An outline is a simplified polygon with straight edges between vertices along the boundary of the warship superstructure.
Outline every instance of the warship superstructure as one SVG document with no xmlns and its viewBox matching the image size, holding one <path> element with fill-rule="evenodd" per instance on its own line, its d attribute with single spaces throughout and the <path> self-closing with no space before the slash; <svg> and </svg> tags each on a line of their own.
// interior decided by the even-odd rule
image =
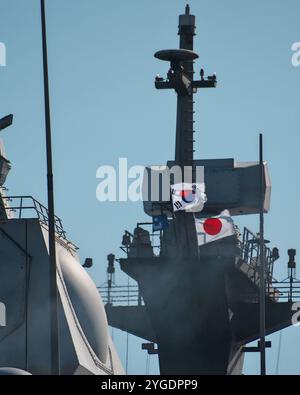
<svg viewBox="0 0 300 395">
<path fill-rule="evenodd" d="M 124 374 L 123 368 L 108 330 L 108 324 L 145 340 L 143 347 L 148 354 L 158 354 L 160 374 L 211 374 L 230 375 L 242 373 L 245 352 L 262 352 L 261 344 L 251 348 L 247 344 L 261 337 L 261 293 L 264 289 L 264 334 L 271 334 L 292 324 L 293 302 L 299 295 L 299 282 L 295 276 L 295 250 L 289 250 L 288 278 L 279 283 L 273 276 L 273 264 L 279 257 L 279 252 L 262 241 L 262 237 L 246 228 L 240 232 L 231 219 L 237 216 L 258 214 L 269 212 L 271 184 L 267 164 L 256 161 L 249 163 L 238 162 L 233 159 L 194 159 L 194 106 L 193 95 L 200 89 L 216 88 L 217 84 L 216 74 L 205 77 L 204 69 L 200 71 L 200 80 L 194 78 L 194 63 L 198 56 L 194 51 L 195 19 L 188 5 L 179 19 L 180 48 L 158 51 L 154 57 L 171 64 L 166 78 L 155 77 L 155 89 L 170 89 L 177 93 L 177 115 L 175 156 L 164 165 L 149 166 L 145 172 L 145 178 L 160 175 L 171 181 L 170 169 L 176 166 L 181 169 L 192 167 L 188 183 L 197 184 L 197 168 L 202 168 L 207 200 L 199 212 L 175 211 L 171 196 L 168 202 L 159 196 L 156 200 L 144 198 L 144 211 L 150 218 L 149 222 L 139 223 L 133 232 L 124 231 L 121 249 L 126 256 L 118 259 L 112 254 L 108 255 L 107 284 L 97 288 L 85 269 L 92 265 L 90 257 L 81 265 L 77 252 L 78 248 L 68 238 L 59 217 L 54 216 L 54 260 L 49 246 L 50 210 L 31 196 L 9 196 L 5 181 L 12 166 L 0 142 L 0 375 L 53 374 L 53 321 L 53 284 L 57 299 L 57 327 L 58 353 L 54 356 L 58 363 L 56 373 L 63 375 L 103 375 Z M 115 283 L 115 261 L 120 263 L 121 270 L 135 281 L 137 285 L 121 286 Z M 222 220 L 232 224 L 232 232 L 220 238 L 215 237 L 222 227 Z M 0 131 L 13 123 L 12 115 L 0 119 Z M 198 230 L 204 223 L 208 224 L 204 233 Z"/>
<path fill-rule="evenodd" d="M 248 343 L 260 338 L 260 293 L 262 288 L 265 299 L 265 333 L 270 334 L 291 325 L 292 305 L 297 293 L 294 288 L 299 286 L 294 277 L 294 252 L 290 250 L 289 278 L 280 284 L 273 277 L 273 266 L 279 255 L 277 248 L 270 249 L 266 242 L 261 245 L 259 235 L 246 228 L 240 231 L 235 225 L 233 235 L 200 244 L 197 229 L 197 221 L 216 218 L 226 209 L 231 217 L 269 212 L 271 186 L 267 163 L 256 161 L 249 163 L 238 162 L 233 159 L 194 159 L 194 94 L 200 89 L 216 88 L 217 82 L 216 75 L 205 77 L 204 69 L 200 71 L 200 80 L 195 79 L 194 64 L 198 56 L 194 51 L 195 17 L 186 5 L 185 13 L 179 17 L 180 49 L 160 50 L 154 55 L 157 59 L 171 63 L 166 79 L 159 76 L 155 78 L 155 89 L 170 89 L 177 93 L 177 113 L 175 157 L 164 165 L 150 167 L 146 170 L 152 174 L 156 172 L 169 175 L 168 169 L 174 165 L 181 166 L 204 167 L 204 178 L 207 200 L 202 211 L 197 213 L 175 211 L 171 201 L 145 199 L 144 212 L 152 218 L 147 223 L 139 223 L 133 232 L 125 231 L 121 247 L 126 256 L 118 259 L 121 270 L 135 281 L 137 285 L 121 286 L 114 283 L 116 257 L 112 253 L 108 257 L 108 282 L 99 289 L 105 299 L 109 325 L 144 339 L 143 348 L 150 354 L 158 354 L 160 374 L 188 374 L 203 375 L 208 374 L 231 375 L 242 373 L 245 351 L 261 351 L 261 346 L 247 347 Z M 153 226 L 158 214 L 167 219 L 167 224 L 157 232 Z M 191 183 L 196 181 L 193 171 Z"/>
<path fill-rule="evenodd" d="M 0 302 L 5 308 L 1 310 L 0 331 L 0 374 L 23 374 L 46 375 L 51 374 L 51 336 L 50 325 L 51 313 L 50 306 L 48 228 L 49 221 L 47 208 L 30 196 L 7 196 L 7 190 L 4 185 L 11 166 L 6 156 L 3 143 L 1 141 L 0 152 Z M 92 374 L 96 375 L 120 374 L 124 372 L 110 336 L 104 306 L 95 284 L 80 263 L 76 247 L 67 237 L 60 219 L 55 216 L 55 231 L 57 278 L 57 286 L 59 298 L 58 308 L 59 366 L 59 374 L 65 375 L 80 374 Z"/>
<path fill-rule="evenodd" d="M 61 220 L 55 214 L 54 205 L 50 110 L 47 53 L 45 3 L 41 0 L 45 113 L 48 209 L 31 196 L 8 196 L 5 184 L 11 165 L 5 153 L 4 144 L 0 141 L 0 375 L 112 375 L 125 373 L 122 366 L 109 333 L 107 319 L 103 303 L 96 286 L 85 269 L 92 266 L 92 259 L 87 257 L 85 264 L 81 265 L 76 246 L 68 239 Z M 0 119 L 0 131 L 12 125 L 14 116 L 10 115 Z"/>
</svg>

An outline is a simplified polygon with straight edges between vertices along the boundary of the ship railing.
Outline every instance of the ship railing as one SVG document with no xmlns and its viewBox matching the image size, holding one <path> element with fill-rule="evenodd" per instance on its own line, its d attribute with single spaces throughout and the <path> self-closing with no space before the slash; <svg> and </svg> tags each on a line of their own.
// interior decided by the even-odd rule
<svg viewBox="0 0 300 395">
<path fill-rule="evenodd" d="M 273 277 L 274 263 L 279 256 L 274 256 L 273 252 L 265 243 L 264 248 L 266 268 L 265 269 L 266 293 L 269 298 L 275 301 L 286 300 L 291 301 L 300 299 L 300 281 L 292 277 L 289 277 L 282 281 L 278 281 Z M 244 228 L 243 235 L 239 238 L 241 251 L 241 262 L 246 264 L 248 268 L 247 270 L 247 274 L 250 280 L 259 287 L 260 281 L 260 251 L 259 236 L 250 231 L 248 228 Z"/>
<path fill-rule="evenodd" d="M 259 236 L 254 233 L 246 227 L 245 227 L 242 235 L 239 237 L 241 253 L 241 262 L 246 264 L 247 270 L 247 274 L 250 280 L 259 287 L 260 281 L 260 240 Z M 276 300 L 280 297 L 280 293 L 275 286 L 277 280 L 273 278 L 273 273 L 275 257 L 274 257 L 271 249 L 264 244 L 265 273 L 266 289 L 266 293 L 271 299 Z"/>
<path fill-rule="evenodd" d="M 97 288 L 101 295 L 104 304 L 116 305 L 121 306 L 140 306 L 144 305 L 143 299 L 140 293 L 138 285 L 130 285 L 118 286 L 114 285 L 110 287 L 106 284 Z"/>
<path fill-rule="evenodd" d="M 260 242 L 259 236 L 255 234 L 247 228 L 245 226 L 242 237 L 240 237 L 241 258 L 243 262 L 247 264 L 251 270 L 252 276 L 252 280 L 255 282 L 259 281 L 260 257 Z M 264 244 L 265 264 L 266 262 L 265 270 L 267 281 L 273 282 L 273 274 L 274 262 L 275 260 L 272 253 L 272 250 Z"/>
<path fill-rule="evenodd" d="M 40 223 L 48 228 L 49 224 L 49 213 L 47 208 L 37 200 L 31 196 L 2 196 L 0 209 L 10 213 L 14 212 L 14 219 L 35 218 L 39 219 Z M 55 215 L 55 231 L 57 236 L 65 241 L 68 245 L 72 245 L 73 249 L 79 249 L 67 239 L 66 233 L 63 227 L 62 221 L 59 217 Z"/>
<path fill-rule="evenodd" d="M 293 302 L 300 301 L 300 283 L 295 286 L 295 284 L 291 289 L 290 286 L 286 284 L 288 283 L 281 282 L 277 282 L 272 284 L 272 288 L 267 292 L 267 296 L 274 302 Z M 259 303 L 260 300 L 258 295 L 249 294 L 248 296 L 244 295 L 244 297 L 247 301 L 247 296 L 249 300 L 249 302 L 254 302 Z"/>
<path fill-rule="evenodd" d="M 269 296 L 277 299 L 278 300 L 290 301 L 291 302 L 300 300 L 300 281 L 297 280 L 289 281 L 289 279 L 280 282 L 278 281 L 272 283 L 272 289 L 269 293 Z"/>
</svg>

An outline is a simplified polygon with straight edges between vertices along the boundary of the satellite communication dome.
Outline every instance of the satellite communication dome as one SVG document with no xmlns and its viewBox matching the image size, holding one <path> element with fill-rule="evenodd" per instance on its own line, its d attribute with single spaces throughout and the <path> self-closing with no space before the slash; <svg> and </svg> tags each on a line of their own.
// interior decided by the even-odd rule
<svg viewBox="0 0 300 395">
<path fill-rule="evenodd" d="M 105 363 L 108 355 L 108 325 L 104 306 L 98 291 L 93 281 L 77 260 L 65 250 L 61 250 L 59 257 L 59 261 L 66 286 L 74 309 L 82 329 L 91 347 L 101 362 Z"/>
</svg>

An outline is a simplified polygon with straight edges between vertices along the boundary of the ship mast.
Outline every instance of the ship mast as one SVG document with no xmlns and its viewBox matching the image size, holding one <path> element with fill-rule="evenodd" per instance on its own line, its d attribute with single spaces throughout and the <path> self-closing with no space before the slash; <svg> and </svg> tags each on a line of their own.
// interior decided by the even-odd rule
<svg viewBox="0 0 300 395">
<path fill-rule="evenodd" d="M 194 81 L 194 60 L 198 58 L 198 54 L 193 52 L 195 31 L 195 16 L 190 14 L 190 8 L 188 4 L 185 9 L 185 14 L 179 16 L 179 49 L 169 49 L 156 52 L 154 56 L 161 60 L 170 62 L 170 68 L 167 75 L 167 80 L 156 76 L 155 85 L 156 89 L 173 89 L 177 94 L 177 113 L 176 132 L 175 155 L 175 164 L 181 168 L 183 182 L 192 183 L 197 182 L 194 161 L 194 102 L 193 97 L 197 90 L 203 88 L 212 88 L 216 87 L 217 81 L 215 75 L 204 78 L 204 70 L 200 72 L 201 80 Z M 179 255 L 198 256 L 198 246 L 193 213 L 183 212 L 177 212 L 174 221 L 177 237 L 177 251 Z"/>
<path fill-rule="evenodd" d="M 175 163 L 181 167 L 194 165 L 194 140 L 193 136 L 194 132 L 194 102 L 193 97 L 199 88 L 215 88 L 217 83 L 216 76 L 209 76 L 206 80 L 204 77 L 204 71 L 201 69 L 201 80 L 197 81 L 194 80 L 194 61 L 199 56 L 193 51 L 194 47 L 194 39 L 196 27 L 195 24 L 195 16 L 190 14 L 190 8 L 187 4 L 184 14 L 179 16 L 179 31 L 180 41 L 179 43 L 180 49 L 164 50 L 156 52 L 155 57 L 161 60 L 170 61 L 170 70 L 169 68 L 167 79 L 157 77 L 155 83 L 156 89 L 174 89 L 177 94 L 177 113 L 176 134 Z"/>
<path fill-rule="evenodd" d="M 177 113 L 176 136 L 175 161 L 178 164 L 182 166 L 193 166 L 194 156 L 194 140 L 193 136 L 194 132 L 193 128 L 194 124 L 193 115 L 194 113 L 193 88 L 188 95 L 182 95 L 178 94 L 177 101 Z M 185 10 L 185 14 L 179 16 L 179 23 L 180 49 L 185 49 L 193 51 L 194 47 L 194 39 L 196 26 L 195 25 L 195 16 L 190 14 L 190 8 L 188 4 Z M 194 61 L 186 61 L 181 63 L 184 71 L 188 78 L 192 81 L 194 77 Z"/>
</svg>

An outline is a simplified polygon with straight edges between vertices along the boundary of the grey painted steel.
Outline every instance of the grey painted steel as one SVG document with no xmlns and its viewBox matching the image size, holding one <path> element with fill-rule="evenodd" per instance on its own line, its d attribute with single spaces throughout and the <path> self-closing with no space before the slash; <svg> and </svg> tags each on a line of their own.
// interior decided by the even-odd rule
<svg viewBox="0 0 300 395">
<path fill-rule="evenodd" d="M 51 334 L 51 304 L 48 231 L 48 210 L 35 200 L 29 197 L 14 197 L 13 202 L 19 201 L 19 207 L 15 206 L 12 213 L 4 188 L 0 185 L 0 302 L 5 305 L 6 319 L 6 326 L 0 326 L 0 375 L 21 374 L 18 369 L 33 374 L 44 374 L 48 375 L 53 373 Z M 102 301 L 95 284 L 81 265 L 74 244 L 68 240 L 59 218 L 55 216 L 56 220 L 55 244 L 57 277 L 59 329 L 58 334 L 61 352 L 59 356 L 60 374 L 88 374 L 99 375 L 124 374 L 123 368 L 109 333 L 106 315 Z M 32 205 L 24 207 L 29 198 Z M 4 156 L 4 148 L 1 144 L 1 156 Z"/>
<path fill-rule="evenodd" d="M 259 338 L 260 321 L 259 316 L 259 255 L 253 267 L 248 264 L 247 256 L 238 234 L 199 247 L 195 238 L 195 223 L 193 215 L 182 212 L 173 213 L 169 202 L 144 202 L 144 210 L 150 215 L 159 214 L 159 208 L 169 216 L 169 226 L 160 233 L 160 252 L 155 255 L 150 235 L 145 229 L 140 239 L 136 231 L 127 247 L 127 258 L 120 259 L 121 269 L 138 283 L 140 293 L 145 306 L 118 306 L 111 305 L 106 307 L 110 324 L 118 328 L 140 336 L 149 341 L 153 341 L 152 328 L 155 334 L 161 374 L 210 374 L 214 375 L 241 374 L 244 360 L 243 346 L 249 342 Z M 214 76 L 206 81 L 194 81 L 189 85 L 186 80 L 193 81 L 193 61 L 178 62 L 172 60 L 167 82 L 160 78 L 156 79 L 155 85 L 157 89 L 174 89 L 178 94 L 175 161 L 168 162 L 169 168 L 173 165 L 199 165 L 205 168 L 204 178 L 208 200 L 203 211 L 198 215 L 205 217 L 229 208 L 231 215 L 256 214 L 261 210 L 261 195 L 260 170 L 263 166 L 263 211 L 269 211 L 271 185 L 267 165 L 260 166 L 258 162 L 248 163 L 236 163 L 233 159 L 193 160 L 193 91 L 192 87 L 214 87 L 216 80 Z M 291 325 L 292 303 L 278 303 L 275 290 L 272 296 L 266 297 L 266 333 L 269 334 Z M 195 20 L 187 5 L 185 14 L 180 16 L 179 24 L 180 48 L 193 50 L 193 37 L 195 33 Z M 144 325 L 143 315 L 146 311 L 151 325 Z M 169 172 L 167 168 L 158 166 L 155 171 Z M 167 55 L 163 52 L 163 57 L 167 59 Z"/>
<path fill-rule="evenodd" d="M 12 368 L 0 368 L 0 376 L 9 376 L 22 375 L 20 376 L 27 375 L 32 375 L 28 372 L 20 369 Z"/>
<path fill-rule="evenodd" d="M 194 160 L 195 166 L 204 166 L 204 178 L 208 200 L 200 214 L 218 214 L 227 208 L 232 216 L 254 214 L 259 214 L 260 210 L 260 167 L 258 162 L 235 162 L 234 159 L 212 159 L 208 160 Z M 151 180 L 153 180 L 153 185 L 155 190 L 159 190 L 160 184 L 154 181 L 159 179 L 158 174 L 167 179 L 171 179 L 169 169 L 176 165 L 176 161 L 168 161 L 166 166 L 155 166 L 152 170 L 150 167 L 146 168 L 147 175 L 144 180 L 144 185 L 148 184 L 148 191 L 143 187 L 144 195 L 144 212 L 149 215 L 159 215 L 161 210 L 170 217 L 172 216 L 172 207 L 168 200 L 163 200 L 162 196 L 158 199 L 151 198 Z M 267 213 L 270 209 L 271 185 L 268 167 L 267 163 L 264 163 L 264 185 L 263 189 L 264 193 L 264 212 Z"/>
<path fill-rule="evenodd" d="M 145 306 L 115 306 L 108 304 L 105 307 L 109 322 L 111 326 L 127 332 L 135 336 L 139 337 L 148 341 L 156 343 L 156 336 L 151 324 L 147 311 Z"/>
<path fill-rule="evenodd" d="M 0 327 L 0 367 L 12 367 L 26 370 L 33 374 L 51 374 L 50 298 L 49 283 L 47 229 L 36 219 L 11 219 L 0 224 L 1 229 L 6 233 L 0 232 L 0 275 L 0 299 L 6 305 L 7 317 L 7 327 Z M 59 319 L 60 323 L 59 336 L 61 347 L 60 360 L 61 374 L 113 374 L 124 373 L 108 332 L 107 321 L 103 305 L 95 285 L 81 266 L 75 253 L 62 239 L 56 239 L 59 297 Z"/>
<path fill-rule="evenodd" d="M 59 256 L 59 260 L 64 280 L 73 305 L 80 324 L 86 335 L 89 342 L 97 356 L 104 364 L 107 360 L 108 356 L 108 325 L 104 307 L 99 297 L 99 294 L 93 282 L 87 273 L 77 261 L 73 258 L 66 251 L 62 251 Z"/>
<path fill-rule="evenodd" d="M 191 61 L 196 59 L 200 56 L 194 52 L 190 50 L 184 49 L 169 49 L 167 50 L 163 50 L 157 51 L 154 55 L 156 58 L 162 60 L 172 62 L 178 62 Z"/>
<path fill-rule="evenodd" d="M 60 220 L 54 213 L 50 116 L 45 17 L 44 1 L 41 0 L 45 94 L 45 108 L 48 180 L 48 209 L 29 196 L 12 197 L 20 202 L 18 207 L 10 207 L 4 184 L 11 166 L 6 156 L 3 144 L 0 141 L 0 301 L 2 308 L 1 313 L 5 312 L 6 317 L 0 321 L 0 375 L 21 375 L 25 374 L 48 375 L 52 374 L 79 375 L 103 375 L 124 374 L 123 368 L 109 333 L 106 314 L 102 300 L 94 283 L 82 267 L 74 244 L 67 239 Z M 0 130 L 12 123 L 12 115 L 1 121 Z M 32 204 L 29 208 L 22 205 L 29 198 Z M 35 218 L 23 216 L 26 211 L 32 213 Z"/>
</svg>

